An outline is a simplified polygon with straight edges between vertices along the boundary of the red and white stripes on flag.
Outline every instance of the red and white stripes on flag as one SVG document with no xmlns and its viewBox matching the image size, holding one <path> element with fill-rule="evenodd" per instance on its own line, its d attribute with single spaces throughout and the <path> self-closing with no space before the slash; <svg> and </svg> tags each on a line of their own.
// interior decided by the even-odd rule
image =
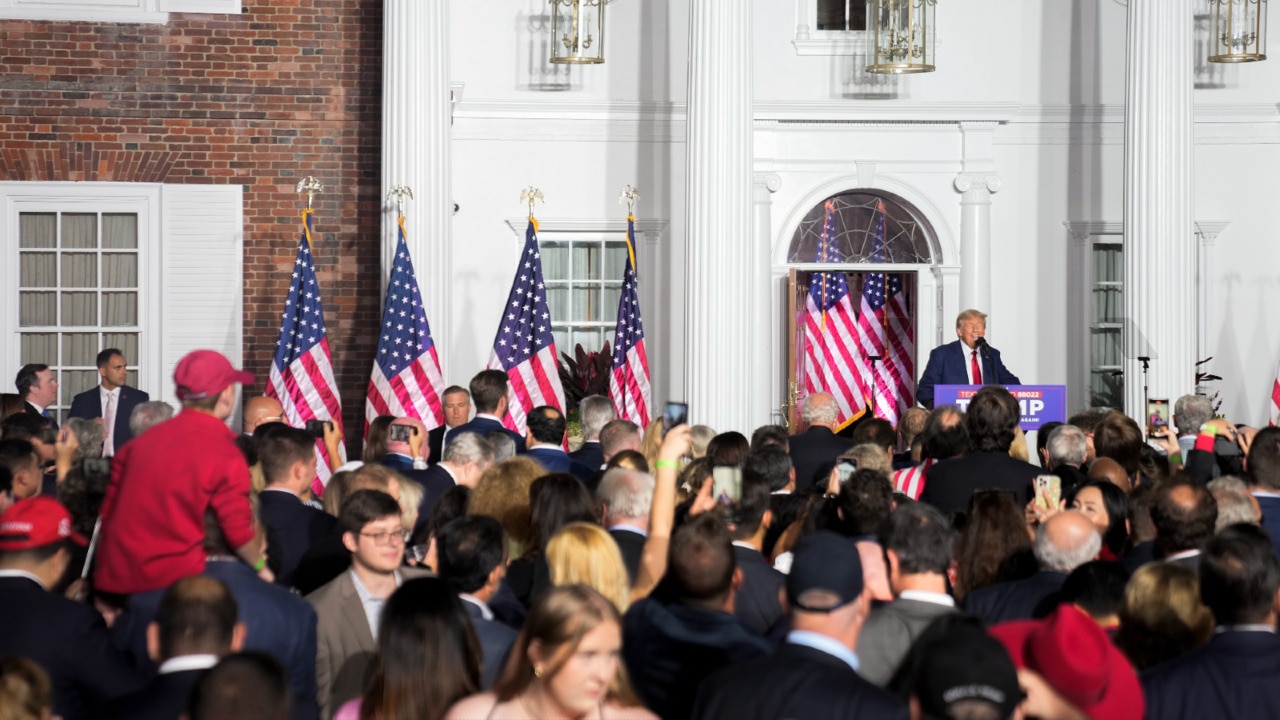
<svg viewBox="0 0 1280 720">
<path fill-rule="evenodd" d="M 292 427 L 303 427 L 308 420 L 333 420 L 342 431 L 340 399 L 333 370 L 320 294 L 311 253 L 312 210 L 308 208 L 302 214 L 303 228 L 292 274 L 291 282 L 282 317 L 282 327 L 270 373 L 270 383 L 266 390 L 266 395 L 277 399 L 283 407 L 286 420 Z M 322 440 L 317 440 L 317 476 L 313 481 L 313 492 L 320 497 L 330 476 L 328 453 Z M 339 444 L 340 462 L 345 462 L 345 447 Z"/>
<path fill-rule="evenodd" d="M 403 216 L 398 221 L 398 240 L 394 263 L 390 272 L 374 366 L 367 389 L 364 434 L 366 438 L 370 423 L 380 415 L 419 418 L 429 431 L 444 422 L 443 408 L 440 395 L 445 385 L 407 243 Z"/>
<path fill-rule="evenodd" d="M 858 319 L 858 362 L 866 361 L 858 373 L 865 398 L 875 393 L 874 415 L 897 425 L 900 415 L 914 404 L 914 332 L 905 297 L 904 276 L 900 273 L 869 272 L 864 275 L 861 309 Z M 886 262 L 884 203 L 879 201 L 876 210 L 876 228 L 869 261 L 873 263 Z M 879 357 L 879 361 L 871 362 L 870 357 Z"/>
<path fill-rule="evenodd" d="M 1271 393 L 1270 416 L 1270 425 L 1273 426 L 1280 424 L 1280 368 L 1278 368 L 1276 378 L 1273 382 L 1273 387 Z"/>
<path fill-rule="evenodd" d="M 536 222 L 530 217 L 524 246 L 487 368 L 503 370 L 509 378 L 508 411 L 503 420 L 505 426 L 522 435 L 526 433 L 526 416 L 533 408 L 545 405 L 555 407 L 563 412 L 565 407 L 564 393 L 559 376 L 558 361 L 553 336 L 536 233 Z"/>
<path fill-rule="evenodd" d="M 937 461 L 931 458 L 926 458 L 920 464 L 895 471 L 892 478 L 895 491 L 901 492 L 914 500 L 918 500 L 925 486 L 928 469 Z"/>
<path fill-rule="evenodd" d="M 811 277 L 806 302 L 803 336 L 803 383 L 805 396 L 822 391 L 829 393 L 835 398 L 839 409 L 837 423 L 842 427 L 863 414 L 865 396 L 860 380 L 857 334 L 857 315 L 850 296 L 845 274 L 838 272 L 815 272 Z M 828 199 L 821 242 L 818 249 L 816 261 L 827 263 L 830 245 L 834 240 L 834 203 Z"/>
<path fill-rule="evenodd" d="M 630 420 L 643 429 L 648 425 L 650 418 L 650 376 L 645 347 L 643 326 L 637 290 L 638 283 L 634 234 L 634 216 L 629 216 L 627 239 L 628 252 L 615 329 L 612 372 L 610 380 L 610 397 L 614 404 L 618 419 Z"/>
</svg>

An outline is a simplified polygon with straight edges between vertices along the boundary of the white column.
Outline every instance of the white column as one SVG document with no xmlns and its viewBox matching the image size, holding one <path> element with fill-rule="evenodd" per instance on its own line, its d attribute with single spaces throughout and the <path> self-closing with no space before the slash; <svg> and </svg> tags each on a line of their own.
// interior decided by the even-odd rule
<svg viewBox="0 0 1280 720">
<path fill-rule="evenodd" d="M 961 195 L 961 223 L 960 252 L 961 262 L 959 303 L 962 309 L 974 308 L 991 314 L 991 195 L 1001 189 L 1002 181 L 995 172 L 994 145 L 994 134 L 997 124 L 992 122 L 965 122 L 959 126 L 963 143 L 963 172 L 954 180 L 954 187 Z"/>
<path fill-rule="evenodd" d="M 774 302 L 777 292 L 772 270 L 772 222 L 771 215 L 772 195 L 781 188 L 781 178 L 775 173 L 753 173 L 753 222 L 751 252 L 752 267 L 750 278 L 752 304 L 750 310 L 758 340 L 749 354 L 750 366 L 748 372 L 750 386 L 753 390 L 746 398 L 749 404 L 747 410 L 755 426 L 768 422 L 777 406 L 785 400 L 783 371 L 779 365 L 779 322 L 783 314 L 775 311 Z"/>
<path fill-rule="evenodd" d="M 751 358 L 763 328 L 767 328 L 773 319 L 753 317 L 751 295 L 765 290 L 754 286 L 751 225 L 752 191 L 752 151 L 751 20 L 754 4 L 740 0 L 691 0 L 687 140 L 687 212 L 685 282 L 685 388 L 692 422 L 709 424 L 718 431 L 734 430 L 746 433 L 769 418 L 752 414 L 752 396 L 766 392 L 765 388 L 752 385 Z"/>
<path fill-rule="evenodd" d="M 384 0 L 382 166 L 381 190 L 383 271 L 380 287 L 385 287 L 397 235 L 395 204 L 386 202 L 386 193 L 394 185 L 408 185 L 416 197 L 404 203 L 407 238 L 429 323 L 447 382 L 467 380 L 457 374 L 467 369 L 452 368 L 448 360 L 451 343 L 451 231 L 453 211 L 450 138 L 451 106 L 449 75 L 449 1 Z"/>
<path fill-rule="evenodd" d="M 1196 343 L 1196 251 L 1192 209 L 1193 111 L 1193 0 L 1128 0 L 1127 79 L 1125 129 L 1124 274 L 1125 333 L 1125 410 L 1131 417 L 1142 418 L 1145 414 L 1140 356 L 1150 356 L 1150 397 L 1174 399 L 1193 390 Z"/>
</svg>

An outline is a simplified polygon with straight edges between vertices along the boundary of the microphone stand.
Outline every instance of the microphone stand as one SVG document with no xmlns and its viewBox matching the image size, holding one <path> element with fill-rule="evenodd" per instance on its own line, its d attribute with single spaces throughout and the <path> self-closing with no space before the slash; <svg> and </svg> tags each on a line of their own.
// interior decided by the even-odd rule
<svg viewBox="0 0 1280 720">
<path fill-rule="evenodd" d="M 876 417 L 876 394 L 878 389 L 878 385 L 876 371 L 876 363 L 882 359 L 882 355 L 867 355 L 870 364 L 871 384 L 871 392 L 868 407 L 872 418 Z"/>
<path fill-rule="evenodd" d="M 983 385 L 995 384 L 991 378 L 992 365 L 990 360 L 989 349 L 989 345 L 984 338 L 979 338 L 976 344 L 980 349 L 983 360 Z"/>
<path fill-rule="evenodd" d="M 1149 363 L 1151 359 L 1149 356 L 1140 356 L 1136 359 L 1142 364 L 1143 390 L 1143 401 L 1142 416 L 1149 416 L 1149 390 L 1148 381 Z M 1149 417 L 1147 423 L 1150 424 Z"/>
</svg>

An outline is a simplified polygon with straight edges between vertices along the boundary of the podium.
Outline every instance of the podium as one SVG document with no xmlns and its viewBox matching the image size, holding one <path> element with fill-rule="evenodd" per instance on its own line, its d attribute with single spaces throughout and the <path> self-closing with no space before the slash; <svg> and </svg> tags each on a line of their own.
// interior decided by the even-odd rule
<svg viewBox="0 0 1280 720">
<path fill-rule="evenodd" d="M 1065 422 L 1067 417 L 1066 412 L 1066 385 L 1010 385 L 1003 387 L 1011 393 L 1018 402 L 1021 409 L 1020 425 L 1024 432 L 1036 431 L 1046 422 Z M 984 385 L 936 385 L 934 407 L 946 404 L 953 404 L 966 411 L 970 400 Z"/>
</svg>

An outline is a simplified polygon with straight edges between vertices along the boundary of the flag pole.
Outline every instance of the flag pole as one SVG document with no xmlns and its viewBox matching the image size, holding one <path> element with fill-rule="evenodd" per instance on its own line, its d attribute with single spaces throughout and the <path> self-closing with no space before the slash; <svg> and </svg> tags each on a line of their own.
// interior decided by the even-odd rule
<svg viewBox="0 0 1280 720">
<path fill-rule="evenodd" d="M 406 185 L 398 184 L 389 189 L 386 198 L 390 201 L 394 199 L 397 213 L 397 222 L 403 232 L 403 225 L 405 218 L 403 210 L 406 195 L 411 200 L 415 198 L 412 189 Z"/>
<path fill-rule="evenodd" d="M 531 185 L 524 189 L 519 196 L 519 200 L 528 204 L 528 219 L 533 226 L 536 233 L 538 230 L 538 223 L 535 217 L 535 203 L 540 201 L 545 203 L 545 197 L 541 190 Z"/>
</svg>

